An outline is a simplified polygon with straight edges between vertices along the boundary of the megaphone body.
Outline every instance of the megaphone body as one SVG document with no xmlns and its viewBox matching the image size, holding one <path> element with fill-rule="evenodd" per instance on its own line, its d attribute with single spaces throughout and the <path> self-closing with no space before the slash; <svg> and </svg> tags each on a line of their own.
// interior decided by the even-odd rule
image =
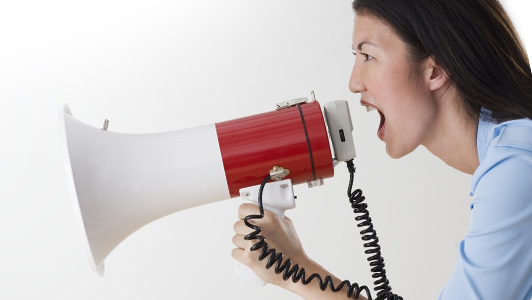
<svg viewBox="0 0 532 300">
<path fill-rule="evenodd" d="M 80 226 L 86 237 L 86 247 L 91 265 L 96 272 L 103 276 L 105 259 L 125 238 L 143 226 L 164 216 L 189 208 L 231 198 L 238 197 L 241 189 L 260 184 L 274 166 L 281 166 L 289 171 L 287 178 L 295 184 L 308 182 L 314 185 L 334 174 L 330 143 L 322 112 L 318 101 L 298 103 L 270 112 L 224 122 L 169 132 L 149 134 L 130 134 L 118 133 L 89 126 L 75 119 L 66 103 L 61 114 L 61 127 L 64 131 L 66 155 L 66 164 L 72 199 L 76 208 Z"/>
</svg>

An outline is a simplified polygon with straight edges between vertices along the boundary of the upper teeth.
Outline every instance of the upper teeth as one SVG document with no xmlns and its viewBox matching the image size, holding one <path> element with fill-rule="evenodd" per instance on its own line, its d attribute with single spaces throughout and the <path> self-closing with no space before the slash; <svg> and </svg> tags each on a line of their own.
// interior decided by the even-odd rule
<svg viewBox="0 0 532 300">
<path fill-rule="evenodd" d="M 375 110 L 376 108 L 372 106 L 366 105 L 366 109 L 368 113 L 369 112 Z"/>
</svg>

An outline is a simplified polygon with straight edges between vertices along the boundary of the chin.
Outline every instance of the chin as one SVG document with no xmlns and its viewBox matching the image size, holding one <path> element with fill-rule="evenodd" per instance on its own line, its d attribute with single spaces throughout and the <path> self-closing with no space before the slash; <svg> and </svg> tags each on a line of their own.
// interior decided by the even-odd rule
<svg viewBox="0 0 532 300">
<path fill-rule="evenodd" d="M 386 151 L 389 157 L 394 158 L 392 159 L 397 159 L 401 158 L 406 155 L 412 152 L 415 148 L 413 149 L 408 148 L 394 147 L 391 145 L 387 143 L 386 144 Z"/>
</svg>

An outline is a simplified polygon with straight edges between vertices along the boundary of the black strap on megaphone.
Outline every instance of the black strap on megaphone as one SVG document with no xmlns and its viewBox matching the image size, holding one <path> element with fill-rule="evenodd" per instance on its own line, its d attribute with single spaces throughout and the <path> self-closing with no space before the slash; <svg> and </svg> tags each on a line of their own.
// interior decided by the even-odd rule
<svg viewBox="0 0 532 300">
<path fill-rule="evenodd" d="M 309 138 L 305 121 L 304 115 L 302 110 L 300 104 L 296 104 L 299 110 L 303 126 L 306 139 L 307 147 L 308 148 L 311 165 L 313 176 L 313 180 L 316 180 L 316 174 L 315 169 L 313 156 Z"/>
<path fill-rule="evenodd" d="M 333 292 L 337 292 L 347 287 L 347 297 L 357 299 L 363 290 L 368 299 L 373 300 L 368 286 L 360 286 L 347 280 L 342 281 L 336 288 L 332 282 L 332 278 L 329 274 L 323 279 L 320 274 L 315 273 L 307 277 L 304 268 L 296 264 L 292 267 L 292 261 L 288 258 L 283 261 L 283 254 L 278 252 L 274 249 L 269 249 L 264 237 L 259 235 L 263 228 L 249 222 L 251 219 L 261 219 L 265 216 L 262 201 L 263 188 L 272 176 L 267 176 L 263 181 L 259 189 L 258 200 L 260 215 L 249 215 L 244 218 L 245 225 L 254 230 L 253 232 L 245 236 L 245 240 L 257 240 L 259 241 L 250 248 L 251 251 L 262 249 L 259 255 L 260 262 L 269 256 L 266 266 L 267 270 L 275 264 L 274 270 L 278 274 L 282 273 L 283 280 L 287 280 L 291 277 L 294 283 L 300 281 L 305 285 L 309 284 L 313 279 L 317 280 L 320 288 L 323 292 L 328 286 Z M 397 295 L 392 293 L 386 274 L 384 260 L 381 255 L 380 248 L 377 236 L 367 209 L 367 204 L 363 203 L 365 199 L 360 189 L 352 190 L 354 178 L 355 168 L 352 160 L 347 161 L 347 167 L 350 174 L 350 178 L 347 192 L 353 211 L 356 215 L 355 220 L 359 222 L 357 226 L 364 228 L 360 233 L 363 241 L 365 242 L 364 247 L 368 248 L 365 253 L 372 256 L 368 258 L 371 267 L 372 277 L 377 279 L 374 283 L 374 289 L 377 293 L 377 300 L 403 300 L 403 298 Z"/>
</svg>

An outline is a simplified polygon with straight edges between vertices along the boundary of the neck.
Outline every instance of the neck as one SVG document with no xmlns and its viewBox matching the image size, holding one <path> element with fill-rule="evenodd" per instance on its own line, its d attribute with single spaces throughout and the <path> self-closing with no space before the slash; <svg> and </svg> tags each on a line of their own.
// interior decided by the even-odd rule
<svg viewBox="0 0 532 300">
<path fill-rule="evenodd" d="M 459 104 L 460 100 L 456 91 L 452 86 L 439 98 L 440 107 L 438 116 L 433 128 L 430 133 L 429 137 L 423 144 L 431 153 L 438 157 L 448 165 L 462 172 L 469 174 L 473 174 L 479 165 L 479 160 L 477 148 L 477 136 L 478 118 L 473 118 L 467 115 Z"/>
</svg>

